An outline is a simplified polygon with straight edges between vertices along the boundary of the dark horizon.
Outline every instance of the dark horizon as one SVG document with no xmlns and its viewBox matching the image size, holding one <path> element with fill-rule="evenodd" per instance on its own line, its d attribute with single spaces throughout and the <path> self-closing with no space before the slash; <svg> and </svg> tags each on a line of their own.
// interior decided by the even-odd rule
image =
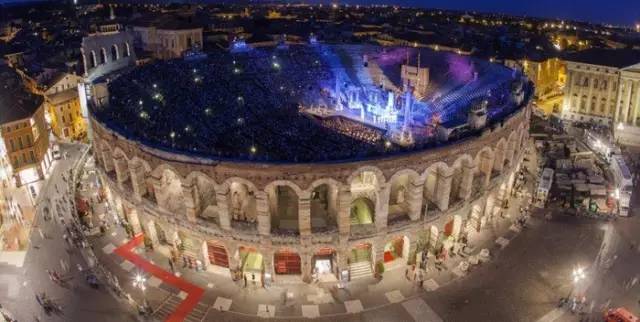
<svg viewBox="0 0 640 322">
<path fill-rule="evenodd" d="M 468 0 L 400 0 L 396 1 L 384 0 L 348 0 L 344 1 L 328 0 L 284 0 L 280 1 L 248 0 L 239 1 L 229 0 L 205 0 L 201 1 L 187 0 L 145 1 L 132 1 L 138 3 L 150 2 L 175 3 L 243 3 L 302 2 L 317 4 L 321 3 L 328 4 L 333 3 L 371 5 L 380 4 L 429 9 L 438 9 L 485 13 L 491 13 L 538 18 L 558 19 L 627 26 L 633 27 L 640 22 L 640 1 L 628 0 L 611 0 L 603 5 L 601 1 L 593 0 L 580 0 L 580 6 L 576 6 L 575 0 L 541 0 L 533 1 L 487 0 L 480 1 Z M 13 5 L 43 2 L 57 2 L 63 0 L 0 0 L 0 4 Z M 112 1 L 116 2 L 129 2 L 127 1 Z M 97 2 L 92 0 L 86 2 Z"/>
</svg>

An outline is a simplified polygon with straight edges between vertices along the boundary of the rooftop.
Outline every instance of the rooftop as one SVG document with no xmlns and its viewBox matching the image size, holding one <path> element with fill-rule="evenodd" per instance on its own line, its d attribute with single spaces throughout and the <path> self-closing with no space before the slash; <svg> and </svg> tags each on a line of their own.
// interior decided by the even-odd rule
<svg viewBox="0 0 640 322">
<path fill-rule="evenodd" d="M 587 64 L 611 67 L 620 68 L 628 67 L 640 63 L 640 50 L 624 49 L 604 49 L 594 48 L 568 54 L 565 56 L 565 60 L 573 62 L 585 63 Z"/>
<path fill-rule="evenodd" d="M 6 66 L 0 65 L 0 125 L 27 118 L 33 115 L 37 109 L 41 106 L 43 100 L 42 96 L 30 93 L 25 87 L 19 75 L 12 69 Z"/>
</svg>

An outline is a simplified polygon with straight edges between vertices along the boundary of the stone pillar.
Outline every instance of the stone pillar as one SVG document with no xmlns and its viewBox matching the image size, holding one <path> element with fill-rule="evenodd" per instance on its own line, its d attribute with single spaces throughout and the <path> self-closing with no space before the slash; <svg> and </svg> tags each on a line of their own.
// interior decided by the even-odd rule
<svg viewBox="0 0 640 322">
<path fill-rule="evenodd" d="M 124 190 L 124 182 L 126 182 L 129 178 L 129 174 L 128 170 L 127 161 L 124 156 L 120 155 L 121 156 L 114 157 L 114 164 L 116 175 L 117 182 L 118 186 L 121 190 Z"/>
<path fill-rule="evenodd" d="M 145 230 L 145 235 L 148 237 L 152 244 L 154 248 L 158 246 L 159 242 L 157 234 L 157 232 L 154 221 L 148 221 L 145 227 L 144 232 Z"/>
<path fill-rule="evenodd" d="M 197 193 L 197 189 L 194 185 L 190 184 L 186 184 L 182 183 L 182 189 L 186 213 L 187 220 L 192 222 L 196 221 L 196 219 L 199 213 L 199 199 L 196 195 Z"/>
<path fill-rule="evenodd" d="M 137 209 L 131 208 L 128 212 L 127 216 L 129 223 L 133 229 L 134 235 L 137 235 L 142 232 L 141 226 L 138 214 L 138 211 L 142 212 L 144 210 L 141 208 Z"/>
<path fill-rule="evenodd" d="M 449 206 L 450 194 L 452 183 L 452 175 L 453 177 L 452 169 L 438 169 L 437 185 L 436 195 L 436 204 L 441 211 L 446 211 Z"/>
<path fill-rule="evenodd" d="M 386 183 L 379 188 L 378 193 L 375 212 L 375 224 L 378 231 L 385 229 L 387 227 L 388 211 L 389 207 L 390 189 L 390 184 Z"/>
<path fill-rule="evenodd" d="M 312 280 L 312 269 L 313 271 L 312 255 L 307 251 L 306 251 L 298 255 L 301 257 L 301 268 L 302 278 L 304 282 L 310 283 Z"/>
<path fill-rule="evenodd" d="M 626 80 L 626 85 L 627 91 L 626 98 L 624 102 L 624 108 L 625 112 L 624 116 L 624 120 L 623 120 L 625 124 L 628 124 L 629 122 L 631 103 L 631 95 L 633 86 L 633 82 L 631 80 L 627 81 Z"/>
<path fill-rule="evenodd" d="M 490 155 L 486 154 L 482 154 L 480 158 L 480 171 L 485 174 L 485 178 L 483 183 L 483 187 L 485 188 L 489 185 L 491 177 L 491 175 L 493 167 L 493 159 Z"/>
<path fill-rule="evenodd" d="M 493 169 L 497 171 L 498 172 L 502 173 L 504 165 L 505 153 L 505 148 L 504 148 L 497 146 L 495 149 L 495 156 L 493 162 Z"/>
<path fill-rule="evenodd" d="M 265 273 L 270 273 L 272 277 L 273 281 L 276 281 L 276 277 L 274 267 L 274 261 L 273 263 L 274 256 L 274 252 L 271 244 L 269 242 L 268 245 L 260 250 L 263 256 L 263 260 L 264 270 Z"/>
<path fill-rule="evenodd" d="M 269 236 L 270 234 L 271 222 L 266 192 L 262 191 L 258 191 L 255 195 L 256 203 L 256 208 L 258 228 L 258 234 L 265 236 Z"/>
<path fill-rule="evenodd" d="M 420 220 L 421 211 L 423 202 L 424 180 L 420 178 L 409 181 L 408 187 L 407 200 L 409 208 L 409 216 L 412 221 Z"/>
<path fill-rule="evenodd" d="M 509 168 L 513 167 L 513 160 L 515 150 L 514 152 L 514 146 L 510 146 L 511 143 L 508 143 L 505 152 L 505 160 L 509 160 Z"/>
<path fill-rule="evenodd" d="M 337 199 L 338 211 L 337 222 L 339 233 L 348 235 L 350 232 L 350 225 L 351 199 L 352 197 L 350 192 L 349 187 L 339 187 L 338 194 L 338 201 Z"/>
<path fill-rule="evenodd" d="M 300 236 L 311 236 L 311 212 L 310 199 L 308 195 L 304 195 L 299 197 L 298 202 L 298 216 L 299 230 Z"/>
<path fill-rule="evenodd" d="M 103 149 L 102 151 L 102 155 L 104 167 L 105 172 L 108 173 L 114 170 L 113 160 L 111 155 L 107 149 Z"/>
<path fill-rule="evenodd" d="M 129 169 L 131 182 L 134 194 L 134 196 L 138 201 L 142 200 L 142 197 L 147 194 L 147 188 L 145 180 L 145 170 L 143 165 L 139 162 L 129 162 Z"/>
<path fill-rule="evenodd" d="M 223 230 L 231 230 L 231 215 L 229 211 L 229 191 L 228 189 L 224 192 L 216 192 L 216 203 L 218 211 L 218 215 L 220 226 Z"/>
<path fill-rule="evenodd" d="M 149 176 L 147 184 L 147 189 L 149 193 L 158 206 L 160 206 L 159 194 L 160 194 L 162 187 L 161 179 L 153 176 Z"/>
<path fill-rule="evenodd" d="M 474 175 L 474 167 L 471 165 L 462 165 L 462 179 L 460 183 L 459 194 L 459 199 L 467 201 L 470 197 L 472 192 L 472 188 Z"/>
</svg>

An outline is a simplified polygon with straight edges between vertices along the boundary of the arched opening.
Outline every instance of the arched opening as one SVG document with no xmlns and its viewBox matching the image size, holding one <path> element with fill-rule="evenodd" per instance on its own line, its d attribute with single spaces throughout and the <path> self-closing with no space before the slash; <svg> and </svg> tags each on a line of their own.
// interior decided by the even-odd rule
<svg viewBox="0 0 640 322">
<path fill-rule="evenodd" d="M 95 51 L 92 50 L 90 53 L 90 67 L 91 69 L 96 67 L 98 64 L 96 55 Z"/>
<path fill-rule="evenodd" d="M 183 231 L 178 231 L 178 242 L 177 246 L 180 254 L 182 263 L 193 270 L 197 267 L 202 267 L 202 262 L 197 258 L 200 258 L 199 254 L 202 254 L 202 241 L 198 239 Z"/>
<path fill-rule="evenodd" d="M 255 248 L 240 246 L 236 255 L 238 257 L 242 274 L 244 279 L 246 280 L 247 285 L 252 284 L 250 285 L 258 286 L 262 285 L 262 276 L 264 269 L 263 256 Z"/>
<path fill-rule="evenodd" d="M 493 164 L 493 168 L 492 177 L 496 177 L 504 172 L 504 168 L 506 156 L 507 142 L 503 139 L 501 139 L 496 146 L 495 151 L 494 157 L 495 157 Z"/>
<path fill-rule="evenodd" d="M 459 249 L 457 248 L 458 244 L 458 240 L 463 236 L 463 218 L 459 215 L 454 215 L 446 225 L 445 223 L 442 245 L 444 254 L 447 256 L 458 253 Z"/>
<path fill-rule="evenodd" d="M 284 234 L 299 234 L 298 207 L 298 196 L 294 189 L 286 185 L 279 185 L 267 190 L 267 194 L 269 203 L 269 207 L 271 215 L 271 231 L 274 232 Z"/>
<path fill-rule="evenodd" d="M 275 274 L 282 275 L 301 275 L 301 259 L 299 255 L 294 251 L 287 249 L 282 249 L 274 254 L 274 264 Z"/>
<path fill-rule="evenodd" d="M 336 265 L 336 250 L 328 247 L 324 247 L 317 250 L 312 259 L 313 264 L 313 270 L 314 278 L 321 282 L 330 282 L 336 280 L 336 273 L 335 269 Z"/>
<path fill-rule="evenodd" d="M 467 154 L 455 161 L 452 167 L 452 171 L 451 188 L 449 200 L 449 206 L 451 207 L 463 202 L 467 198 L 468 198 L 471 192 L 471 186 L 473 179 L 473 161 Z"/>
<path fill-rule="evenodd" d="M 200 217 L 206 220 L 212 221 L 219 224 L 218 212 L 216 197 L 216 193 L 213 181 L 206 177 L 202 176 L 195 176 L 195 184 L 199 203 Z"/>
<path fill-rule="evenodd" d="M 105 64 L 107 61 L 107 53 L 105 49 L 106 48 L 101 48 L 100 53 L 100 64 Z"/>
<path fill-rule="evenodd" d="M 483 191 L 486 184 L 491 177 L 493 157 L 492 152 L 489 148 L 485 148 L 478 153 L 475 160 L 475 163 L 477 170 L 474 174 L 472 185 L 472 189 L 471 194 L 474 195 Z"/>
<path fill-rule="evenodd" d="M 257 218 L 255 192 L 254 189 L 248 185 L 234 180 L 229 186 L 229 210 L 232 217 L 232 221 L 231 223 L 234 228 L 255 229 L 255 223 Z"/>
<path fill-rule="evenodd" d="M 429 167 L 426 172 L 423 194 L 425 202 L 425 211 L 428 216 L 429 211 L 438 209 L 444 211 L 448 208 L 451 184 L 447 182 L 449 174 L 448 171 L 449 169 L 447 165 L 443 163 L 438 163 Z"/>
<path fill-rule="evenodd" d="M 409 214 L 410 210 L 409 195 L 409 190 L 411 187 L 412 176 L 408 174 L 405 174 L 394 177 L 391 181 L 390 188 L 388 218 L 388 224 L 391 224 L 403 221 L 410 221 L 411 219 Z"/>
<path fill-rule="evenodd" d="M 313 189 L 311 193 L 310 200 L 311 224 L 312 232 L 321 232 L 332 231 L 337 225 L 337 187 L 327 184 L 321 184 Z"/>
<path fill-rule="evenodd" d="M 155 192 L 158 206 L 168 211 L 168 212 L 181 215 L 185 213 L 185 206 L 181 179 L 176 173 L 168 169 L 164 169 L 160 182 L 160 190 Z"/>
<path fill-rule="evenodd" d="M 349 260 L 349 266 L 350 280 L 366 277 L 372 276 L 373 246 L 369 243 L 363 243 L 357 245 L 351 249 Z"/>
<path fill-rule="evenodd" d="M 391 269 L 400 267 L 404 266 L 407 262 L 409 254 L 409 246 L 410 246 L 408 238 L 406 236 L 402 236 L 393 239 L 386 243 L 384 247 L 383 260 L 385 264 L 385 269 Z"/>
<path fill-rule="evenodd" d="M 117 45 L 115 45 L 115 44 L 111 46 L 111 61 L 117 61 L 119 58 L 119 54 L 118 50 Z"/>
<path fill-rule="evenodd" d="M 158 241 L 161 245 L 171 245 L 171 243 L 167 236 L 166 232 L 163 228 L 158 222 L 154 222 L 156 233 Z"/>
<path fill-rule="evenodd" d="M 217 241 L 211 240 L 207 242 L 208 256 L 209 263 L 223 268 L 229 268 L 229 260 L 226 248 L 223 244 Z"/>
<path fill-rule="evenodd" d="M 375 207 L 373 202 L 367 198 L 361 197 L 354 200 L 351 205 L 350 214 L 351 231 L 355 234 L 370 232 L 371 230 L 375 228 L 374 222 L 375 220 Z"/>
<path fill-rule="evenodd" d="M 479 232 L 481 228 L 484 224 L 483 209 L 481 205 L 475 203 L 471 208 L 467 222 L 466 233 L 470 236 L 474 235 Z"/>
<path fill-rule="evenodd" d="M 187 48 L 191 48 L 193 45 L 193 41 L 191 36 L 188 36 L 187 39 Z"/>
<path fill-rule="evenodd" d="M 123 47 L 123 57 L 129 57 L 130 55 L 130 48 L 129 44 L 125 42 L 122 47 Z"/>
</svg>

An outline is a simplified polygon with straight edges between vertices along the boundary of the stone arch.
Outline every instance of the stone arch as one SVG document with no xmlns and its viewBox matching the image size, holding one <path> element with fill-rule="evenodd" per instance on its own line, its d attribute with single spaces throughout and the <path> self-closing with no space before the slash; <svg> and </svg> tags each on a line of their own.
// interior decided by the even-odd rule
<svg viewBox="0 0 640 322">
<path fill-rule="evenodd" d="M 420 191 L 423 185 L 422 178 L 419 173 L 412 169 L 402 169 L 392 175 L 388 181 L 389 187 L 389 196 L 388 215 L 387 219 L 388 223 L 405 220 L 416 220 L 420 217 L 421 200 Z"/>
<path fill-rule="evenodd" d="M 477 188 L 484 187 L 488 184 L 492 174 L 494 154 L 494 152 L 491 147 L 485 146 L 476 154 L 475 161 L 476 169 L 477 169 L 476 173 L 472 187 Z"/>
<path fill-rule="evenodd" d="M 284 233 L 300 234 L 299 202 L 301 198 L 306 196 L 302 190 L 293 182 L 285 180 L 278 180 L 270 183 L 266 186 L 264 190 L 267 196 L 268 207 L 271 219 L 271 227 L 272 231 L 278 231 Z"/>
<path fill-rule="evenodd" d="M 494 155 L 493 170 L 494 170 L 498 173 L 502 173 L 504 169 L 504 167 L 507 145 L 507 141 L 503 138 L 501 138 L 496 145 L 494 151 Z"/>
<path fill-rule="evenodd" d="M 275 274 L 282 275 L 302 275 L 302 263 L 301 256 L 294 250 L 290 248 L 281 248 L 274 252 L 273 257 L 274 270 Z"/>
<path fill-rule="evenodd" d="M 327 231 L 337 227 L 338 215 L 338 194 L 340 183 L 332 178 L 327 178 L 314 181 L 305 192 L 309 197 L 311 229 L 314 232 Z"/>
<path fill-rule="evenodd" d="M 133 187 L 130 178 L 129 161 L 127 155 L 118 147 L 116 147 L 113 152 L 113 159 L 117 182 L 120 187 L 133 191 Z"/>
<path fill-rule="evenodd" d="M 117 61 L 120 57 L 119 51 L 117 45 L 115 44 L 114 43 L 111 47 L 111 61 Z"/>
<path fill-rule="evenodd" d="M 216 193 L 217 185 L 215 181 L 207 175 L 198 171 L 194 171 L 187 176 L 186 181 L 187 182 L 191 183 L 194 189 L 194 200 L 196 212 L 196 215 L 204 219 L 209 220 L 216 221 L 218 218 L 217 195 Z"/>
<path fill-rule="evenodd" d="M 346 184 L 352 185 L 354 181 L 359 178 L 362 179 L 362 173 L 370 173 L 374 176 L 376 180 L 376 185 L 380 186 L 387 182 L 386 181 L 385 177 L 382 171 L 378 167 L 372 166 L 364 166 L 359 168 L 350 175 L 347 179 Z"/>
<path fill-rule="evenodd" d="M 104 64 L 108 62 L 106 49 L 104 47 L 100 49 L 100 64 Z"/>
<path fill-rule="evenodd" d="M 153 187 L 149 180 L 151 172 L 151 168 L 148 162 L 136 156 L 134 156 L 129 162 L 129 167 L 130 177 L 133 189 L 135 196 L 141 198 L 148 195 L 153 191 Z"/>
<path fill-rule="evenodd" d="M 206 243 L 207 255 L 209 264 L 224 268 L 230 268 L 230 264 L 228 248 L 226 246 L 224 242 L 217 240 L 207 240 Z"/>
<path fill-rule="evenodd" d="M 90 69 L 97 67 L 98 63 L 96 54 L 94 50 L 91 50 L 89 60 L 90 62 L 89 67 L 90 65 Z"/>
<path fill-rule="evenodd" d="M 125 42 L 123 45 L 123 57 L 129 57 L 130 55 L 130 46 L 128 42 Z"/>
<path fill-rule="evenodd" d="M 400 235 L 398 236 L 393 236 L 387 240 L 384 246 L 382 257 L 386 269 L 391 269 L 395 268 L 404 267 L 409 259 L 410 241 L 408 236 L 404 235 Z"/>
<path fill-rule="evenodd" d="M 439 209 L 444 212 L 448 209 L 451 184 L 451 169 L 445 162 L 438 162 L 429 166 L 422 175 L 425 179 L 423 196 L 425 201 L 425 213 L 428 214 L 428 210 L 433 209 Z"/>
<path fill-rule="evenodd" d="M 456 159 L 451 167 L 452 171 L 451 189 L 450 196 L 450 204 L 454 204 L 466 200 L 470 197 L 474 174 L 475 172 L 475 163 L 472 157 L 468 154 L 464 154 Z"/>
<path fill-rule="evenodd" d="M 104 141 L 100 144 L 101 149 L 102 159 L 102 163 L 106 174 L 109 174 L 115 171 L 114 163 L 113 158 L 113 151 L 111 147 L 108 142 Z"/>
<path fill-rule="evenodd" d="M 375 203 L 367 197 L 360 197 L 353 200 L 351 204 L 350 217 L 351 225 L 353 229 L 355 225 L 356 226 L 362 226 L 373 225 L 375 221 Z"/>
<path fill-rule="evenodd" d="M 237 228 L 248 223 L 253 225 L 257 220 L 257 212 L 256 195 L 258 190 L 254 183 L 246 179 L 239 177 L 232 177 L 225 180 L 219 187 L 221 193 L 226 196 L 228 209 L 231 219 L 231 224 Z"/>
<path fill-rule="evenodd" d="M 513 164 L 513 159 L 516 154 L 517 142 L 517 138 L 518 132 L 514 130 L 510 133 L 508 137 L 507 142 L 505 153 L 504 167 L 505 169 L 509 169 Z"/>
<path fill-rule="evenodd" d="M 185 197 L 183 192 L 182 179 L 178 173 L 169 166 L 160 166 L 154 170 L 155 173 L 158 169 L 162 169 L 158 186 L 155 190 L 156 201 L 159 207 L 164 209 L 171 213 L 178 214 L 185 214 L 186 208 Z"/>
</svg>

